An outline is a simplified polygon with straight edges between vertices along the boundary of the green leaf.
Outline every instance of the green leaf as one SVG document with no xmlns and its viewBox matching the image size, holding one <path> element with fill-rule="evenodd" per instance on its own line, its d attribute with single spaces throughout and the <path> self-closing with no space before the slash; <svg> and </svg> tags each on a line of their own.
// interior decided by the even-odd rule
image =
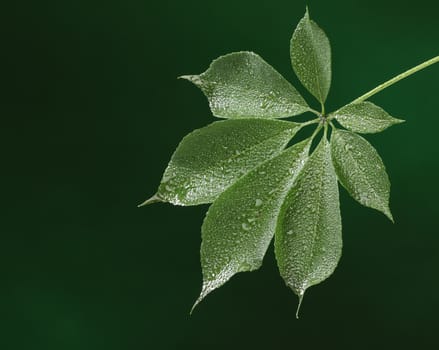
<svg viewBox="0 0 439 350">
<path fill-rule="evenodd" d="M 317 99 L 323 106 L 329 91 L 331 83 L 331 52 L 329 40 L 324 32 L 315 22 L 310 19 L 308 8 L 305 15 L 299 23 L 295 30 L 291 39 L 290 48 L 290 54 L 293 68 L 297 76 L 301 82 Z"/>
<path fill-rule="evenodd" d="M 299 307 L 306 289 L 313 285 L 318 284 L 332 274 L 340 258 L 342 249 L 342 230 L 339 203 L 339 196 L 336 175 L 332 164 L 329 145 L 325 137 L 324 137 L 302 169 L 294 185 L 288 194 L 282 207 L 277 224 L 275 236 L 275 251 L 280 273 L 286 283 L 299 297 Z"/>
<path fill-rule="evenodd" d="M 374 147 L 367 142 L 364 138 L 352 132 L 340 130 L 334 130 L 331 140 L 331 152 L 334 165 L 339 181 L 347 190 L 351 196 L 364 206 L 370 207 L 378 210 L 382 212 L 393 222 L 393 218 L 389 208 L 390 184 L 383 162 Z"/>
<path fill-rule="evenodd" d="M 238 52 L 222 56 L 212 62 L 208 70 L 200 75 L 181 76 L 199 86 L 208 99 L 213 115 L 222 118 L 281 118 L 293 116 L 309 111 L 309 106 L 293 86 L 257 54 L 250 52 Z"/>
<path fill-rule="evenodd" d="M 381 108 L 370 102 L 366 102 L 356 103 L 347 105 L 332 114 L 335 118 L 342 126 L 351 131 L 361 133 L 376 133 L 384 130 L 393 125 L 404 122 L 404 120 L 394 118 Z"/>
<path fill-rule="evenodd" d="M 203 128 L 196 130 L 184 137 L 174 153 L 163 176 L 157 194 L 148 200 L 144 204 L 160 201 L 168 202 L 179 205 L 195 205 L 213 202 L 219 194 L 241 177 L 263 162 L 277 155 L 282 151 L 289 141 L 300 128 L 299 124 L 276 120 L 252 119 L 240 119 L 215 122 Z"/>
<path fill-rule="evenodd" d="M 275 235 L 275 252 L 280 272 L 286 283 L 299 297 L 299 309 L 306 289 L 326 279 L 334 270 L 341 256 L 342 244 L 340 208 L 337 178 L 353 197 L 363 205 L 380 210 L 393 222 L 389 206 L 390 183 L 381 159 L 374 148 L 363 138 L 353 133 L 374 133 L 404 121 L 392 117 L 379 107 L 366 101 L 377 93 L 427 67 L 439 62 L 439 55 L 388 80 L 357 98 L 348 105 L 328 115 L 324 106 L 331 84 L 331 50 L 329 41 L 323 30 L 311 20 L 307 9 L 291 38 L 290 53 L 293 68 L 302 84 L 321 102 L 321 114 L 309 107 L 296 89 L 259 56 L 251 52 L 232 53 L 214 60 L 207 71 L 201 74 L 181 77 L 196 84 L 207 96 L 213 115 L 230 120 L 215 123 L 195 131 L 184 138 L 173 155 L 156 194 L 141 205 L 165 201 L 180 205 L 194 205 L 213 202 L 203 223 L 202 230 L 201 260 L 203 271 L 203 287 L 194 307 L 208 294 L 225 283 L 238 272 L 255 270 L 259 268 L 271 239 Z M 289 141 L 301 127 L 319 123 L 311 138 L 284 150 Z M 273 120 L 297 115 L 308 111 L 316 114 L 319 118 L 298 124 Z M 312 140 L 324 126 L 324 136 L 310 157 L 309 153 Z M 347 131 L 335 129 L 331 119 L 336 119 Z M 330 144 L 327 139 L 328 124 L 333 127 Z"/>
<path fill-rule="evenodd" d="M 276 221 L 283 201 L 288 191 L 307 158 L 311 140 L 307 139 L 289 148 L 276 157 L 264 163 L 240 179 L 222 194 L 218 198 L 211 206 L 203 223 L 202 232 L 201 260 L 203 272 L 203 286 L 202 291 L 194 307 L 209 293 L 222 285 L 238 272 L 255 270 L 259 268 L 274 233 Z"/>
</svg>

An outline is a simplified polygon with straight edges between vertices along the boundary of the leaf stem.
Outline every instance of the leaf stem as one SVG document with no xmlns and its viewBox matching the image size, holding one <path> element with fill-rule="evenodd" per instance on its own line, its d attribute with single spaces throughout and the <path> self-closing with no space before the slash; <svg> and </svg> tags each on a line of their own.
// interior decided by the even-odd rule
<svg viewBox="0 0 439 350">
<path fill-rule="evenodd" d="M 378 86 L 351 102 L 351 103 L 357 103 L 362 102 L 379 92 L 401 80 L 429 66 L 439 62 L 439 56 L 437 56 L 420 64 L 400 74 Z"/>
<path fill-rule="evenodd" d="M 327 138 L 327 133 L 328 125 L 326 122 L 324 125 L 324 134 L 323 136 L 326 140 Z"/>
<path fill-rule="evenodd" d="M 319 122 L 320 122 L 320 118 L 316 118 L 316 119 L 311 120 L 300 124 L 300 127 L 303 127 L 308 125 L 315 124 Z"/>
<path fill-rule="evenodd" d="M 309 111 L 318 116 L 322 115 L 321 114 L 321 113 L 316 110 L 315 110 L 311 108 L 310 107 Z"/>
<path fill-rule="evenodd" d="M 310 138 L 312 141 L 321 129 L 323 126 L 321 122 L 316 128 Z"/>
</svg>

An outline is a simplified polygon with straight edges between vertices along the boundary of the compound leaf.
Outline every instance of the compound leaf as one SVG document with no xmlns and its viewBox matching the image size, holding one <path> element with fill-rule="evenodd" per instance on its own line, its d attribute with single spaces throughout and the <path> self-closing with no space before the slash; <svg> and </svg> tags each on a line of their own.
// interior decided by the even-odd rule
<svg viewBox="0 0 439 350">
<path fill-rule="evenodd" d="M 351 131 L 361 133 L 376 133 L 384 130 L 393 125 L 405 122 L 403 120 L 392 117 L 384 110 L 371 102 L 366 101 L 347 105 L 334 113 L 335 118 L 342 126 Z"/>
<path fill-rule="evenodd" d="M 382 212 L 393 222 L 393 218 L 389 208 L 390 184 L 383 162 L 374 147 L 362 137 L 352 132 L 341 130 L 334 130 L 331 140 L 331 150 L 334 166 L 340 183 L 346 188 L 350 195 L 360 203 L 365 206 L 376 209 Z"/>
<path fill-rule="evenodd" d="M 181 76 L 201 88 L 208 99 L 213 115 L 222 118 L 283 118 L 300 114 L 309 110 L 309 106 L 293 86 L 286 80 L 272 67 L 259 56 L 251 52 L 238 52 L 222 56 L 212 62 L 208 70 L 200 75 Z"/>
<path fill-rule="evenodd" d="M 142 204 L 147 204 L 159 201 L 168 202 L 179 205 L 195 205 L 214 202 L 217 196 L 238 179 L 263 162 L 275 156 L 281 152 L 289 141 L 300 128 L 298 124 L 284 121 L 263 119 L 241 119 L 237 120 L 228 120 L 215 122 L 203 128 L 196 130 L 184 137 L 174 153 L 163 176 L 157 194 Z"/>
<path fill-rule="evenodd" d="M 280 273 L 286 283 L 299 297 L 300 303 L 307 288 L 324 280 L 333 272 L 340 258 L 342 249 L 342 231 L 337 180 L 331 160 L 329 145 L 325 135 L 311 156 L 298 176 L 295 184 L 287 195 L 282 207 L 277 224 L 275 236 L 275 251 Z"/>
<path fill-rule="evenodd" d="M 329 91 L 331 83 L 331 52 L 329 40 L 324 32 L 315 22 L 310 19 L 308 9 L 297 26 L 291 39 L 290 46 L 290 54 L 293 68 L 297 76 L 301 82 L 317 99 L 322 104 L 324 103 Z"/>
<path fill-rule="evenodd" d="M 184 137 L 174 153 L 166 169 L 156 194 L 141 205 L 157 202 L 168 202 L 178 205 L 194 205 L 212 203 L 202 225 L 201 263 L 203 274 L 202 290 L 193 308 L 211 292 L 224 284 L 238 272 L 251 271 L 259 268 L 273 236 L 275 253 L 280 273 L 285 282 L 299 297 L 298 313 L 306 289 L 323 281 L 334 272 L 342 253 L 342 230 L 340 210 L 338 180 L 359 203 L 382 212 L 393 222 L 393 218 L 389 208 L 390 182 L 383 163 L 376 150 L 364 139 L 355 133 L 376 133 L 404 121 L 391 116 L 381 108 L 366 100 L 401 80 L 439 61 L 439 56 L 424 62 L 379 85 L 333 113 L 326 114 L 324 105 L 331 86 L 331 47 L 325 32 L 311 19 L 307 10 L 297 26 L 290 41 L 290 56 L 293 69 L 301 83 L 322 105 L 321 113 L 310 108 L 298 91 L 261 57 L 252 52 L 237 52 L 222 56 L 212 62 L 208 69 L 199 75 L 181 76 L 199 87 L 207 98 L 213 115 L 226 119 L 196 130 Z M 301 128 L 312 124 L 318 124 L 311 138 L 284 149 Z M 319 117 L 302 123 L 274 120 L 301 114 L 308 111 Z M 310 156 L 313 139 L 324 126 L 324 136 Z M 336 119 L 346 130 L 337 130 L 331 119 Z M 329 124 L 332 128 L 329 143 L 327 132 Z"/>
<path fill-rule="evenodd" d="M 194 307 L 209 293 L 222 285 L 238 272 L 259 269 L 266 251 L 274 234 L 277 219 L 283 200 L 308 156 L 309 148 L 311 143 L 309 139 L 288 148 L 276 157 L 262 164 L 240 179 L 217 198 L 208 211 L 202 227 L 201 263 L 203 272 L 203 285 L 201 293 Z"/>
</svg>

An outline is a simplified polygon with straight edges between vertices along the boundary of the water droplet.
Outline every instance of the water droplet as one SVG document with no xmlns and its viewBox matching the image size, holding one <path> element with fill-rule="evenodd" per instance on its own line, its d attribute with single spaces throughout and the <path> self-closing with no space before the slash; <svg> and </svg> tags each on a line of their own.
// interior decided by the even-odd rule
<svg viewBox="0 0 439 350">
<path fill-rule="evenodd" d="M 161 181 L 161 183 L 165 184 L 166 183 L 170 181 L 171 179 L 175 177 L 175 174 L 165 173 Z"/>
<path fill-rule="evenodd" d="M 268 107 L 268 101 L 264 100 L 260 103 L 260 108 L 265 109 Z"/>
<path fill-rule="evenodd" d="M 246 223 L 242 223 L 242 228 L 246 231 L 250 230 L 251 226 L 250 225 Z"/>
</svg>

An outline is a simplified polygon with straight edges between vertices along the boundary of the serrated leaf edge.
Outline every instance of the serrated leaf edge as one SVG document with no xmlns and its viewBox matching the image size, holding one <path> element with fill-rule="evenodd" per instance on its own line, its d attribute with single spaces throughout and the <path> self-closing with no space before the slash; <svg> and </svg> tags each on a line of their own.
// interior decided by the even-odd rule
<svg viewBox="0 0 439 350">
<path fill-rule="evenodd" d="M 268 143 L 272 139 L 284 134 L 290 134 L 288 141 L 284 141 L 284 146 L 280 149 L 279 153 L 275 154 L 249 170 L 249 172 L 256 168 L 260 165 L 272 159 L 281 153 L 303 126 L 299 123 L 274 119 L 266 119 L 276 123 L 290 124 L 290 128 L 282 130 L 259 142 L 254 143 L 249 147 L 241 150 L 240 155 L 236 154 L 227 159 L 233 159 L 241 155 L 242 153 L 250 151 L 260 146 L 265 143 Z M 160 202 L 166 202 L 180 206 L 192 206 L 211 203 L 214 201 L 198 201 L 194 203 L 187 204 L 173 198 L 169 199 L 162 198 L 157 193 L 156 195 L 147 200 L 144 205 Z M 237 120 L 237 119 L 228 119 L 220 121 L 216 121 L 202 128 L 196 129 L 183 137 L 173 154 L 163 174 L 165 174 L 169 166 L 176 151 L 185 140 L 188 137 L 207 127 L 216 123 L 223 123 L 229 121 Z M 225 191 L 237 181 L 248 173 L 248 172 L 236 178 L 229 186 L 225 187 L 221 193 Z M 159 185 L 159 189 L 162 184 L 162 180 Z M 253 120 L 255 119 L 248 118 L 248 120 Z M 246 120 L 244 119 L 238 119 L 241 120 Z"/>
<path fill-rule="evenodd" d="M 293 115 L 288 115 L 269 119 L 281 119 L 288 118 L 299 115 L 304 113 L 313 111 L 306 101 L 295 87 L 279 72 L 259 55 L 252 51 L 236 51 L 220 56 L 213 60 L 211 62 L 208 68 L 203 72 L 199 74 L 191 75 L 182 75 L 177 77 L 177 79 L 181 79 L 189 81 L 199 88 L 200 88 L 203 93 L 208 100 L 209 106 L 212 112 L 213 116 L 223 119 L 235 119 L 214 114 L 212 110 L 213 108 L 212 104 L 204 89 L 203 75 L 208 73 L 212 68 L 216 62 L 229 56 L 240 54 L 247 54 L 252 55 L 257 57 L 267 64 L 276 74 L 287 82 L 293 89 L 302 100 L 303 104 L 297 103 L 291 103 L 290 106 L 297 108 L 298 112 Z M 239 117 L 238 119 L 245 119 L 249 117 Z M 266 117 L 254 117 L 261 119 Z"/>
<path fill-rule="evenodd" d="M 329 119 L 334 119 L 344 128 L 352 132 L 362 134 L 372 134 L 382 132 L 386 130 L 392 126 L 407 122 L 406 120 L 397 118 L 391 115 L 381 107 L 369 101 L 358 101 L 360 102 L 355 102 L 345 105 L 337 110 L 333 112 L 328 115 Z M 353 105 L 357 105 L 359 104 L 369 104 L 380 109 L 387 114 L 389 125 L 377 131 L 367 132 L 362 132 L 356 131 L 347 126 L 345 126 L 342 120 L 339 120 L 345 116 L 341 112 L 346 108 Z"/>
<path fill-rule="evenodd" d="M 293 184 L 290 188 L 288 192 L 292 191 L 297 183 L 296 182 L 300 176 L 306 166 L 306 163 L 310 161 L 313 154 L 317 151 L 319 147 L 330 148 L 325 152 L 328 152 L 330 165 L 333 169 L 335 175 L 336 177 L 336 172 L 332 161 L 330 147 L 330 143 L 327 138 L 327 132 L 326 128 L 322 137 L 322 138 L 317 146 L 309 156 L 306 162 L 302 165 L 301 170 L 297 173 L 296 178 Z M 328 276 L 323 280 L 319 282 L 306 285 L 310 281 L 305 281 L 302 286 L 299 290 L 297 290 L 291 286 L 286 283 L 287 287 L 291 289 L 298 297 L 298 303 L 295 316 L 298 320 L 299 316 L 300 308 L 301 308 L 306 290 L 311 287 L 322 282 L 328 278 L 333 274 L 337 267 L 339 262 L 337 262 Z M 279 215 L 276 224 L 276 231 L 277 233 L 279 223 Z M 339 207 L 338 213 L 341 219 L 341 211 Z M 316 212 L 320 211 L 320 203 L 319 208 Z M 315 241 L 315 234 L 313 239 Z M 285 197 L 289 195 L 287 194 Z M 317 225 L 317 223 L 314 224 Z"/>
<path fill-rule="evenodd" d="M 218 284 L 218 280 L 222 279 L 218 276 L 215 280 L 203 281 L 202 289 L 198 298 L 197 298 L 190 311 L 191 315 L 193 311 L 206 296 L 216 289 L 220 287 L 230 280 L 230 278 L 223 282 Z M 307 154 L 307 157 L 309 157 L 309 153 L 314 136 L 312 136 L 291 146 L 281 152 L 274 157 L 268 159 L 250 171 L 257 171 L 258 168 L 263 166 L 266 163 L 281 155 L 282 153 L 287 151 L 291 147 L 293 147 L 301 142 L 306 143 L 301 154 Z M 288 193 L 294 185 L 306 162 L 306 161 L 302 164 L 300 164 L 300 168 L 292 176 L 291 182 L 289 188 L 285 193 L 284 198 L 277 214 L 277 218 L 275 220 L 276 224 L 278 219 L 282 205 Z M 249 272 L 254 271 L 258 269 L 262 266 L 262 259 L 257 266 L 250 269 L 239 271 L 236 273 L 243 272 Z M 225 269 L 217 275 L 220 276 L 228 269 Z M 236 185 L 236 181 L 235 183 L 222 192 L 222 193 L 232 186 Z M 208 209 L 204 221 L 209 213 Z M 276 229 L 274 229 L 274 234 L 276 231 Z M 247 175 L 242 176 L 241 178 Z"/>
<path fill-rule="evenodd" d="M 337 173 L 337 167 L 334 160 L 332 156 L 332 146 L 331 149 L 331 158 L 337 177 L 338 181 L 342 186 L 354 200 L 363 206 L 366 207 L 376 210 L 382 213 L 393 223 L 395 223 L 394 220 L 393 216 L 390 209 L 389 203 L 384 203 L 380 200 L 380 201 L 383 206 L 383 210 L 368 206 L 365 205 L 357 200 L 350 192 L 340 179 Z M 338 130 L 334 132 L 347 132 L 355 134 L 366 141 L 376 152 L 378 156 L 383 164 L 384 166 L 384 163 L 375 148 L 366 140 L 361 136 L 354 132 L 350 131 L 340 130 Z M 390 179 L 388 179 L 389 183 L 389 194 L 391 185 Z M 384 167 L 384 171 L 387 177 L 388 177 L 388 175 L 386 170 Z M 366 176 L 365 180 L 368 184 L 369 182 Z M 380 196 L 375 197 L 380 199 Z M 355 161 L 352 163 L 357 164 Z M 373 189 L 371 185 L 369 187 Z M 353 158 L 351 157 L 354 160 Z"/>
<path fill-rule="evenodd" d="M 299 76 L 296 72 L 294 65 L 292 65 L 295 73 L 302 85 L 309 92 L 320 102 L 322 106 L 322 110 L 324 111 L 324 105 L 330 90 L 330 85 L 325 95 L 323 94 L 320 79 L 318 78 L 317 69 L 316 65 L 313 64 L 313 69 L 315 73 L 315 80 L 318 86 L 318 92 L 317 96 L 304 84 Z M 290 49 L 292 52 L 291 46 L 297 30 L 303 21 L 308 21 L 309 26 L 315 25 L 316 27 L 324 33 L 326 38 L 329 43 L 329 39 L 324 31 L 316 22 L 311 19 L 308 6 L 307 5 L 304 17 L 300 20 L 296 27 L 296 30 L 294 31 L 290 41 Z M 314 41 L 314 33 L 312 28 L 307 28 L 307 31 L 310 37 L 312 37 L 312 41 Z M 314 61 L 317 61 L 317 56 L 314 50 L 311 51 L 314 57 Z M 330 77 L 332 80 L 332 71 Z M 331 51 L 330 54 L 331 56 Z M 331 72 L 331 67 L 330 70 Z"/>
</svg>

